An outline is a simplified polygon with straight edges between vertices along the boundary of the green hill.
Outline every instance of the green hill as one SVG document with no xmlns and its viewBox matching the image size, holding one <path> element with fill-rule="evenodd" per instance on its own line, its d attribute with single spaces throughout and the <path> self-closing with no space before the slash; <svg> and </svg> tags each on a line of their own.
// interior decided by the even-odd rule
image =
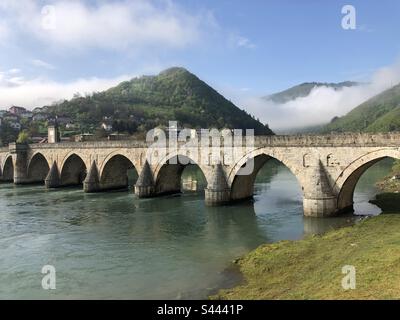
<svg viewBox="0 0 400 320">
<path fill-rule="evenodd" d="M 195 128 L 225 128 L 254 129 L 256 134 L 262 135 L 274 134 L 271 130 L 246 112 L 237 107 L 208 85 L 197 77 L 183 68 L 174 67 L 166 70 L 155 76 L 144 76 L 123 82 L 116 86 L 105 91 L 82 97 L 78 96 L 68 101 L 64 101 L 55 105 L 43 107 L 41 111 L 56 115 L 68 116 L 86 128 L 97 127 L 104 117 L 108 117 L 113 121 L 126 122 L 126 127 L 133 131 L 145 131 L 158 126 L 168 126 L 168 121 L 176 120 L 180 126 Z"/>
<path fill-rule="evenodd" d="M 375 132 L 400 131 L 400 84 L 395 86 L 368 100 L 357 107 L 344 116 L 343 117 L 335 118 L 328 125 L 323 128 L 322 132 L 339 132 L 354 131 Z"/>
<path fill-rule="evenodd" d="M 264 97 L 265 100 L 269 100 L 278 103 L 285 103 L 300 97 L 304 97 L 308 96 L 313 89 L 317 87 L 328 87 L 337 90 L 341 89 L 345 87 L 349 87 L 359 85 L 359 83 L 350 81 L 344 81 L 346 82 L 335 83 L 331 83 L 311 82 L 303 83 L 280 92 L 269 95 Z"/>
</svg>

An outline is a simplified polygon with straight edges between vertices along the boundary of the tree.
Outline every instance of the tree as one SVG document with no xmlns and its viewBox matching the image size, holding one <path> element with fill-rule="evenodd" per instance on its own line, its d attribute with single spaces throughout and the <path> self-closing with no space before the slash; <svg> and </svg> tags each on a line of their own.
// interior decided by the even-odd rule
<svg viewBox="0 0 400 320">
<path fill-rule="evenodd" d="M 16 141 L 18 143 L 28 143 L 30 142 L 30 138 L 29 134 L 27 130 L 25 130 L 21 131 L 18 135 L 18 137 Z"/>
<path fill-rule="evenodd" d="M 7 144 L 16 140 L 18 134 L 18 130 L 11 127 L 9 123 L 5 121 L 4 121 L 0 127 L 0 138 L 4 146 L 5 145 L 9 145 Z"/>
<path fill-rule="evenodd" d="M 95 140 L 100 140 L 105 138 L 107 137 L 107 133 L 105 129 L 103 128 L 98 128 L 95 130 L 94 137 L 97 139 Z"/>
</svg>

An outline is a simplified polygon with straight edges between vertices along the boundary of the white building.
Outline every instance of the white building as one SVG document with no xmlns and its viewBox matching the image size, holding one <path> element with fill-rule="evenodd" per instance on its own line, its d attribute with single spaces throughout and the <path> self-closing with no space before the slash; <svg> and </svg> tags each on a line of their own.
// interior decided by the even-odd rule
<svg viewBox="0 0 400 320">
<path fill-rule="evenodd" d="M 66 125 L 66 129 L 76 129 L 78 126 L 76 124 L 72 123 L 67 123 Z"/>
<path fill-rule="evenodd" d="M 49 117 L 45 114 L 38 113 L 34 115 L 33 116 L 33 120 L 36 121 L 46 120 Z"/>
<path fill-rule="evenodd" d="M 21 118 L 28 119 L 32 118 L 33 114 L 33 113 L 29 111 L 26 111 L 20 114 L 20 116 Z"/>
<path fill-rule="evenodd" d="M 101 125 L 102 128 L 107 131 L 112 131 L 112 125 L 111 123 L 103 122 Z"/>
</svg>

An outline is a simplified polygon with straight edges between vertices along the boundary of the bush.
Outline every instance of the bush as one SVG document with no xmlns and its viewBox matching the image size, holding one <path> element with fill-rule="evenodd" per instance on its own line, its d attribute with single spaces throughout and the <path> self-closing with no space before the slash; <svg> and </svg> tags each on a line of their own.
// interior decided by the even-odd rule
<svg viewBox="0 0 400 320">
<path fill-rule="evenodd" d="M 16 142 L 19 143 L 29 143 L 30 141 L 30 137 L 27 131 L 25 130 L 24 130 L 19 133 L 19 134 Z"/>
</svg>

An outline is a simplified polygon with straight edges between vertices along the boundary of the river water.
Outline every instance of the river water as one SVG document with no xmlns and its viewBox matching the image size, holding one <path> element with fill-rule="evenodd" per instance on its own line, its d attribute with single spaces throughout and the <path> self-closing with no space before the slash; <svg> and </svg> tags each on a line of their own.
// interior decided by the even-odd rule
<svg viewBox="0 0 400 320">
<path fill-rule="evenodd" d="M 261 170 L 257 177 L 254 200 L 239 204 L 213 208 L 205 206 L 203 192 L 186 192 L 182 195 L 140 200 L 135 198 L 131 191 L 86 194 L 79 188 L 68 188 L 46 191 L 43 186 L 16 186 L 9 184 L 0 184 L 0 299 L 71 299 L 75 298 L 92 299 L 176 299 L 205 298 L 219 287 L 228 285 L 233 276 L 225 271 L 232 261 L 263 243 L 287 239 L 298 239 L 309 233 L 321 233 L 333 228 L 351 224 L 360 217 L 351 215 L 325 219 L 303 218 L 300 188 L 295 177 L 283 165 L 270 161 Z M 358 183 L 355 198 L 357 215 L 379 214 L 380 210 L 367 202 L 377 193 L 374 183 L 389 172 L 390 162 L 381 161 L 365 173 Z M 53 265 L 56 270 L 56 290 L 44 290 L 41 284 L 43 275 L 40 271 L 44 265 Z M 184 181 L 196 180 L 201 185 L 199 173 L 192 169 L 184 172 Z"/>
</svg>

